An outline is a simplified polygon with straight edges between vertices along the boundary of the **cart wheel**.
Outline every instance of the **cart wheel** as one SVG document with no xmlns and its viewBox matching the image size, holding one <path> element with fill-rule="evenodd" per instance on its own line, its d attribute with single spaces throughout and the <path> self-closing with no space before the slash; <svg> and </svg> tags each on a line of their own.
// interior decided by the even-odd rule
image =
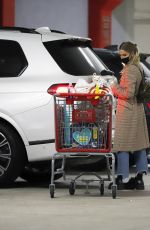
<svg viewBox="0 0 150 230">
<path fill-rule="evenodd" d="M 116 185 L 112 185 L 112 198 L 115 199 L 116 197 L 117 190 L 117 186 Z"/>
<path fill-rule="evenodd" d="M 51 185 L 49 186 L 50 192 L 51 199 L 52 198 L 54 198 L 55 185 Z"/>
<path fill-rule="evenodd" d="M 104 183 L 103 181 L 100 185 L 100 195 L 104 195 Z"/>
<path fill-rule="evenodd" d="M 74 195 L 75 191 L 75 182 L 72 181 L 71 183 L 70 181 L 69 190 L 70 195 Z"/>
</svg>

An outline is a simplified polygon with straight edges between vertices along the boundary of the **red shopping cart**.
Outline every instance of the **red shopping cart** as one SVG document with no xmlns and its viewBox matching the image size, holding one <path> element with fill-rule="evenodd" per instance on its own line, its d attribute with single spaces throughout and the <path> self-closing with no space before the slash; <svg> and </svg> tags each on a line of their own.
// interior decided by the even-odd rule
<svg viewBox="0 0 150 230">
<path fill-rule="evenodd" d="M 55 128 L 56 152 L 52 157 L 51 168 L 51 181 L 49 186 L 51 199 L 52 197 L 53 199 L 55 190 L 54 177 L 55 175 L 60 173 L 63 174 L 64 179 L 66 179 L 65 174 L 65 163 L 66 157 L 69 157 L 75 155 L 79 157 L 85 155 L 89 155 L 94 157 L 96 155 L 102 154 L 106 156 L 107 174 L 107 178 L 103 178 L 96 173 L 91 172 L 92 175 L 96 176 L 96 180 L 92 180 L 93 181 L 100 181 L 100 194 L 103 195 L 104 193 L 104 181 L 112 181 L 112 197 L 116 199 L 116 193 L 117 187 L 115 183 L 115 158 L 113 153 L 111 153 L 112 142 L 111 138 L 112 134 L 112 96 L 108 94 L 108 95 L 72 93 L 60 93 L 54 95 Z M 70 195 L 74 195 L 77 181 L 82 176 L 86 174 L 86 172 L 82 172 L 73 179 L 70 183 L 69 187 L 69 191 Z M 55 159 L 62 158 L 62 167 L 56 170 L 55 169 Z M 88 184 L 91 180 L 83 180 Z"/>
</svg>

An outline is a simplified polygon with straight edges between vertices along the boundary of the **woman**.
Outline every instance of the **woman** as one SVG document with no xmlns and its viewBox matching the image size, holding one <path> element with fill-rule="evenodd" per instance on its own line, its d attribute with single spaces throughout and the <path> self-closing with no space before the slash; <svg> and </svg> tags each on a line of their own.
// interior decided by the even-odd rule
<svg viewBox="0 0 150 230">
<path fill-rule="evenodd" d="M 142 77 L 142 70 L 140 64 L 140 60 L 137 45 L 131 42 L 123 42 L 119 48 L 119 53 L 121 58 L 124 65 L 121 75 L 120 83 L 112 82 L 111 86 L 114 96 L 118 98 L 117 110 L 116 115 L 115 135 L 114 139 L 113 152 L 117 152 L 117 175 L 116 182 L 118 189 L 135 189 L 133 188 L 144 190 L 143 174 L 147 174 L 148 170 L 148 166 L 146 154 L 146 149 L 150 146 L 149 142 L 147 126 L 143 104 L 137 102 L 136 96 L 138 92 L 139 87 Z M 134 154 L 136 165 L 136 169 L 137 173 L 135 178 L 129 178 L 129 153 Z"/>
</svg>

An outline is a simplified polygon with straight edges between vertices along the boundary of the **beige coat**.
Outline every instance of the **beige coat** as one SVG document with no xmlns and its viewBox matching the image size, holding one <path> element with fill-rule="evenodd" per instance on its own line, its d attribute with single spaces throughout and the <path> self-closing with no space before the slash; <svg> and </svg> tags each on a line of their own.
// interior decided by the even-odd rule
<svg viewBox="0 0 150 230">
<path fill-rule="evenodd" d="M 141 73 L 138 66 L 130 64 L 123 68 L 120 84 L 116 84 L 112 89 L 114 96 L 118 97 L 118 102 L 116 115 L 115 134 L 114 141 L 113 152 L 124 151 L 135 151 L 147 148 L 150 146 L 149 142 L 147 126 L 143 104 L 139 103 L 137 103 L 135 94 L 136 95 L 137 94 L 141 79 Z"/>
</svg>

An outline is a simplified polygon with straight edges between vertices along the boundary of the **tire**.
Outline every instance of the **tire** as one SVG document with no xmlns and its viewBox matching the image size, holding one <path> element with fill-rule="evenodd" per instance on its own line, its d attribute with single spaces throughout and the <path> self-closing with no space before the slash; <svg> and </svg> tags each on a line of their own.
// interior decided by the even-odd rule
<svg viewBox="0 0 150 230">
<path fill-rule="evenodd" d="M 55 185 L 51 185 L 49 186 L 50 192 L 50 197 L 53 198 L 54 198 L 55 189 Z"/>
<path fill-rule="evenodd" d="M 17 132 L 10 126 L 4 123 L 1 123 L 0 126 L 0 185 L 1 187 L 5 186 L 9 186 L 11 183 L 15 181 L 15 180 L 20 174 L 24 167 L 26 163 L 27 159 L 25 148 L 21 139 Z"/>
<path fill-rule="evenodd" d="M 75 193 L 75 182 L 71 181 L 69 185 L 69 193 L 70 195 L 74 195 Z"/>
<path fill-rule="evenodd" d="M 104 195 L 104 182 L 100 184 L 100 194 L 101 196 Z"/>
<path fill-rule="evenodd" d="M 112 185 L 112 198 L 115 199 L 116 199 L 117 191 L 117 186 L 116 185 Z"/>
</svg>

